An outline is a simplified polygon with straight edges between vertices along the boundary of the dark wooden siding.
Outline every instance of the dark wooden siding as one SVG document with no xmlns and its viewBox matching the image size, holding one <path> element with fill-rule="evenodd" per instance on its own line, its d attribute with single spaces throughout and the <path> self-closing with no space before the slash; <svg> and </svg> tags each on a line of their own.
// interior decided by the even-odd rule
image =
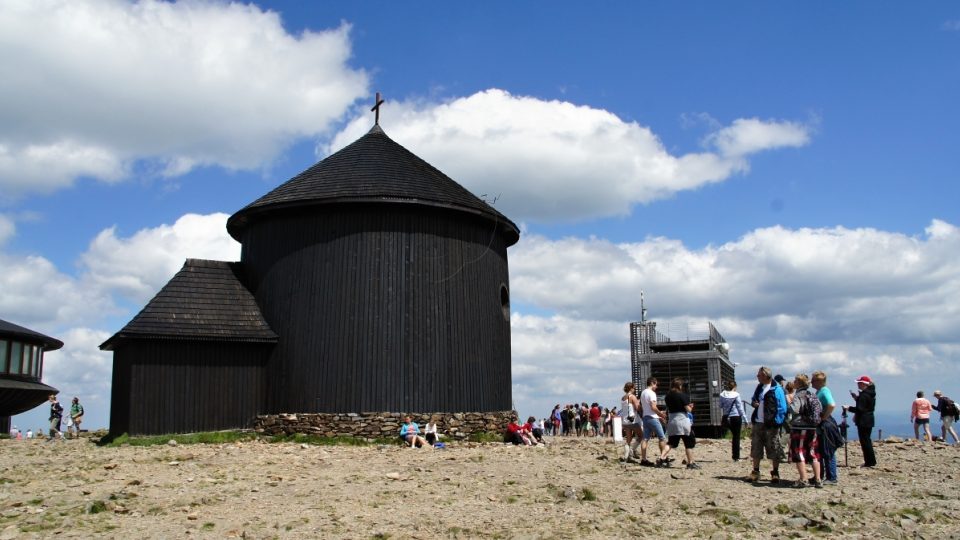
<svg viewBox="0 0 960 540">
<path fill-rule="evenodd" d="M 167 340 L 131 340 L 123 342 L 114 352 L 114 366 L 110 431 L 114 433 L 147 434 L 184 433 L 250 427 L 256 414 L 264 412 L 264 365 L 269 354 L 270 345 L 252 343 Z"/>
<path fill-rule="evenodd" d="M 264 317 L 280 338 L 268 366 L 268 412 L 457 411 L 490 411 L 511 409 L 510 330 L 508 315 L 501 305 L 501 286 L 509 287 L 505 238 L 496 222 L 466 214 L 405 205 L 378 205 L 348 209 L 329 206 L 321 213 L 291 215 L 251 224 L 244 230 L 242 260 Z"/>
</svg>

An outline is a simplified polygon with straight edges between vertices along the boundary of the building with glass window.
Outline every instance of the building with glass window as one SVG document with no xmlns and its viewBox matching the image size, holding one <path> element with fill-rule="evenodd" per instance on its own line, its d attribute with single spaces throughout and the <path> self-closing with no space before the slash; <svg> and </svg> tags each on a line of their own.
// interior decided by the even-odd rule
<svg viewBox="0 0 960 540">
<path fill-rule="evenodd" d="M 10 429 L 10 417 L 27 411 L 46 401 L 49 395 L 58 393 L 58 390 L 41 382 L 45 352 L 59 349 L 64 345 L 61 341 L 9 322 L 0 319 L 0 432 L 7 433 Z"/>
</svg>

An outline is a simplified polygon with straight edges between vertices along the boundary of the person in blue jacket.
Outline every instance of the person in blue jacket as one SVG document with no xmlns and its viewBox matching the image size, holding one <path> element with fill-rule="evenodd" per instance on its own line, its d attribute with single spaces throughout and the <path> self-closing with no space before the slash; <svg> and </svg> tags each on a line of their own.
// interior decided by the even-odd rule
<svg viewBox="0 0 960 540">
<path fill-rule="evenodd" d="M 780 484 L 779 464 L 786 460 L 782 440 L 783 424 L 787 410 L 786 396 L 782 386 L 774 382 L 770 368 L 761 366 L 757 374 L 760 390 L 753 404 L 755 408 L 755 416 L 752 423 L 751 456 L 753 463 L 753 469 L 747 479 L 755 483 L 759 481 L 760 473 L 760 464 L 765 452 L 767 458 L 772 461 L 771 484 Z"/>
</svg>

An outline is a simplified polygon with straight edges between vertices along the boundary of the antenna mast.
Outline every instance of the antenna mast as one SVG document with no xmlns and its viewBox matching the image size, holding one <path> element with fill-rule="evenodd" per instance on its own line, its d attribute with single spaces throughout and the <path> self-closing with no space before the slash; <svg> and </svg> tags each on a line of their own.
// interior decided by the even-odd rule
<svg viewBox="0 0 960 540">
<path fill-rule="evenodd" d="M 646 321 L 647 311 L 645 307 L 644 306 L 644 292 L 645 291 L 641 290 L 641 323 L 645 323 Z"/>
</svg>

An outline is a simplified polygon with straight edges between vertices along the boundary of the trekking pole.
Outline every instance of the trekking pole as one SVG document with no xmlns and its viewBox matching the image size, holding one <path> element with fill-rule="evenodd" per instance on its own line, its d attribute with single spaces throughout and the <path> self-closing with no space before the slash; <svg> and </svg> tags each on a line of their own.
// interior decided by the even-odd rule
<svg viewBox="0 0 960 540">
<path fill-rule="evenodd" d="M 840 426 L 844 444 L 844 467 L 847 468 L 848 466 L 847 437 L 847 431 L 848 427 L 847 420 L 847 411 L 845 407 L 842 411 L 842 421 Z"/>
</svg>

